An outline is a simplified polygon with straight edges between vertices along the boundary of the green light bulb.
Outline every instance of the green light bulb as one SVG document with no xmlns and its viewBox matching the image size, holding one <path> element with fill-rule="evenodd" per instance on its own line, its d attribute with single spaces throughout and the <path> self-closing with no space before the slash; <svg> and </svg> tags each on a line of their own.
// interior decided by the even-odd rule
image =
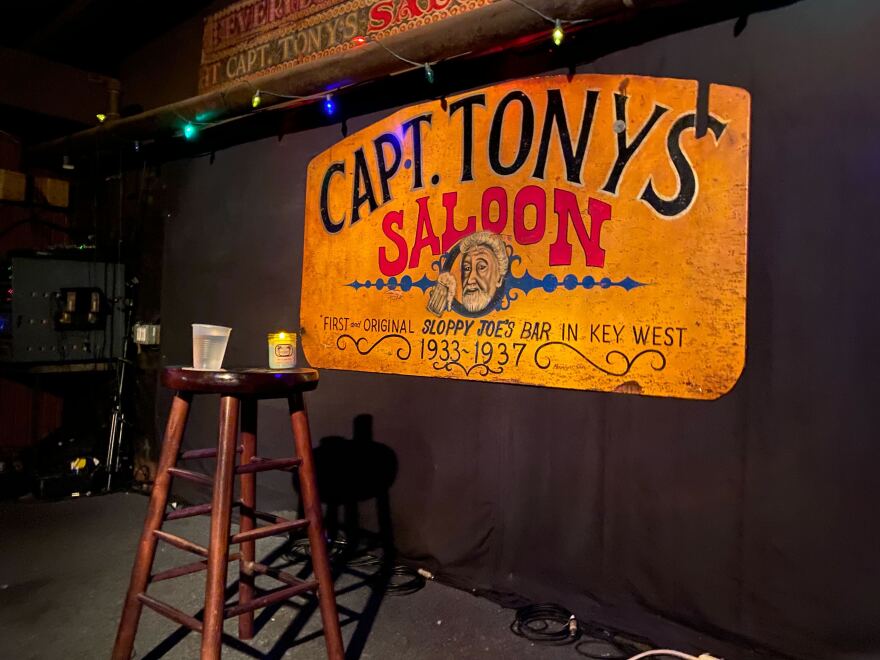
<svg viewBox="0 0 880 660">
<path fill-rule="evenodd" d="M 186 140 L 193 140 L 197 136 L 198 130 L 196 126 L 191 122 L 187 122 L 183 129 L 183 134 Z"/>
<path fill-rule="evenodd" d="M 433 84 L 435 77 L 434 72 L 432 68 L 429 64 L 424 64 L 425 73 L 425 77 L 428 83 Z"/>
<path fill-rule="evenodd" d="M 257 108 L 261 105 L 261 97 L 260 92 L 258 89 L 253 96 L 252 98 L 251 105 L 252 103 L 252 108 L 256 109 Z"/>
<path fill-rule="evenodd" d="M 563 40 L 564 36 L 564 32 L 560 20 L 556 20 L 554 28 L 552 32 L 552 39 L 555 45 L 559 46 Z"/>
</svg>

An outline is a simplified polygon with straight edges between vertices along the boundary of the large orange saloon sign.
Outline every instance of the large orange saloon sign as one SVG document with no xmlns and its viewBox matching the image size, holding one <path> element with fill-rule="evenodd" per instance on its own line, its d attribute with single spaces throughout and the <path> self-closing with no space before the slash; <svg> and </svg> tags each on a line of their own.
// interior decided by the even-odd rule
<svg viewBox="0 0 880 660">
<path fill-rule="evenodd" d="M 315 367 L 704 399 L 715 399 L 732 389 L 744 366 L 745 340 L 749 95 L 742 89 L 712 84 L 705 114 L 698 113 L 696 81 L 624 76 L 576 75 L 514 81 L 407 108 L 348 137 L 313 159 L 308 170 L 301 314 L 302 344 L 307 359 Z"/>
</svg>

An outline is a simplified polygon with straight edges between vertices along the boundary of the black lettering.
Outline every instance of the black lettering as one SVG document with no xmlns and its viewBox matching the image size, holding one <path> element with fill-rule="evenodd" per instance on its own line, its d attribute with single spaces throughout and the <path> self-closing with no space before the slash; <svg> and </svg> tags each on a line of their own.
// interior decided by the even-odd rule
<svg viewBox="0 0 880 660">
<path fill-rule="evenodd" d="M 680 136 L 686 130 L 695 128 L 695 114 L 692 113 L 679 118 L 673 125 L 667 139 L 667 147 L 670 158 L 680 183 L 678 192 L 675 197 L 668 199 L 661 198 L 654 189 L 650 178 L 640 198 L 648 203 L 655 211 L 664 216 L 671 217 L 677 216 L 689 208 L 693 201 L 696 193 L 696 177 L 692 166 L 683 152 L 680 143 Z M 708 120 L 708 128 L 713 134 L 717 143 L 727 126 L 710 114 Z"/>
<path fill-rule="evenodd" d="M 350 224 L 352 225 L 360 219 L 360 208 L 365 202 L 369 202 L 370 212 L 375 211 L 377 205 L 369 172 L 362 147 L 354 152 L 355 165 L 354 166 L 354 179 L 352 193 L 352 212 Z M 360 192 L 362 186 L 365 192 Z"/>
<path fill-rule="evenodd" d="M 383 197 L 383 204 L 389 202 L 391 198 L 389 187 L 389 181 L 396 173 L 399 167 L 401 159 L 401 147 L 400 142 L 396 136 L 392 133 L 384 133 L 374 140 L 374 145 L 376 156 L 379 179 Z M 394 154 L 392 163 L 389 167 L 386 163 L 384 146 L 387 144 L 391 146 Z"/>
<path fill-rule="evenodd" d="M 626 130 L 626 111 L 627 95 L 616 93 L 615 98 L 615 116 L 617 121 L 623 122 L 624 129 L 617 134 L 617 157 L 607 180 L 602 189 L 612 194 L 616 194 L 618 184 L 626 166 L 641 146 L 651 130 L 660 118 L 669 109 L 657 104 L 654 108 L 651 116 L 631 142 L 627 145 Z"/>
<path fill-rule="evenodd" d="M 510 175 L 519 170 L 525 162 L 529 154 L 533 140 L 534 128 L 534 111 L 530 100 L 527 95 L 520 91 L 516 90 L 507 94 L 500 102 L 495 111 L 491 125 L 488 148 L 490 165 L 495 173 L 502 175 Z M 500 162 L 501 136 L 504 114 L 508 105 L 516 100 L 522 105 L 522 119 L 521 132 L 517 154 L 510 166 L 505 166 Z"/>
<path fill-rule="evenodd" d="M 334 221 L 330 216 L 328 202 L 330 182 L 334 174 L 345 174 L 345 164 L 342 162 L 335 162 L 330 165 L 325 173 L 321 188 L 320 199 L 320 209 L 322 222 L 326 230 L 330 233 L 337 233 L 343 228 L 345 221 L 345 214 L 339 221 Z"/>
<path fill-rule="evenodd" d="M 472 169 L 473 161 L 473 106 L 478 105 L 485 107 L 485 94 L 478 94 L 457 100 L 449 105 L 449 113 L 450 117 L 456 113 L 459 109 L 463 109 L 462 148 L 462 170 L 461 181 L 473 181 Z"/>
<path fill-rule="evenodd" d="M 647 344 L 648 337 L 648 333 L 650 329 L 650 326 L 640 327 L 632 326 L 633 335 L 635 343 L 638 344 L 643 345 Z"/>
<path fill-rule="evenodd" d="M 596 106 L 598 101 L 599 91 L 589 89 L 586 96 L 577 146 L 573 148 L 560 89 L 549 89 L 547 93 L 547 106 L 533 177 L 543 179 L 553 127 L 556 125 L 562 153 L 566 168 L 566 178 L 570 183 L 581 184 L 582 167 L 588 144 Z"/>
<path fill-rule="evenodd" d="M 432 114 L 427 114 L 418 116 L 404 123 L 403 128 L 404 136 L 411 127 L 413 130 L 412 134 L 413 154 L 413 184 L 412 189 L 417 190 L 423 187 L 422 156 L 422 132 L 421 125 L 424 123 L 431 125 Z"/>
</svg>

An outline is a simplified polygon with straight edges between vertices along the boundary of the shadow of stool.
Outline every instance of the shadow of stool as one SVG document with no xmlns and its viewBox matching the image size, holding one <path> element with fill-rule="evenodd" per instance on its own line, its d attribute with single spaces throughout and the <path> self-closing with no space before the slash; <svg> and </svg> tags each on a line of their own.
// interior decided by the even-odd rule
<svg viewBox="0 0 880 660">
<path fill-rule="evenodd" d="M 325 518 L 326 530 L 331 540 L 343 533 L 347 549 L 354 554 L 365 540 L 366 532 L 361 526 L 360 504 L 375 500 L 378 544 L 382 548 L 384 561 L 390 561 L 394 555 L 394 547 L 389 496 L 389 491 L 397 475 L 398 465 L 396 454 L 389 446 L 376 442 L 373 436 L 371 415 L 364 414 L 354 417 L 352 438 L 330 436 L 322 438 L 314 453 L 316 477 L 321 500 L 326 507 Z M 298 477 L 294 474 L 294 488 L 299 495 Z"/>
</svg>

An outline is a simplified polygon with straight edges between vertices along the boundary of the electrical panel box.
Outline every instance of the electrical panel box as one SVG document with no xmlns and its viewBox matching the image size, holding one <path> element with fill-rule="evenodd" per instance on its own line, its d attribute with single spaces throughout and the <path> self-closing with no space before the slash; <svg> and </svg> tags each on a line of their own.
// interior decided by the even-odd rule
<svg viewBox="0 0 880 660">
<path fill-rule="evenodd" d="M 125 296 L 124 268 L 121 264 L 35 256 L 22 257 L 14 256 L 0 266 L 0 362 L 29 363 L 53 363 L 99 361 L 121 357 L 125 329 L 123 301 Z"/>
</svg>

